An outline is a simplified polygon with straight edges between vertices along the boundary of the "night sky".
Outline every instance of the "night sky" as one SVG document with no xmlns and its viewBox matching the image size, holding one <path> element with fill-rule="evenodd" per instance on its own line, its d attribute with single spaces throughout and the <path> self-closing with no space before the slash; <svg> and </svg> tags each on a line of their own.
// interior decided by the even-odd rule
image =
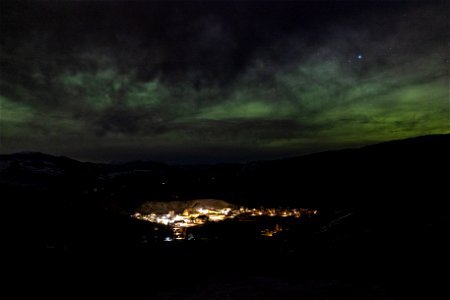
<svg viewBox="0 0 450 300">
<path fill-rule="evenodd" d="M 320 151 L 358 146 L 394 139 L 449 132 L 449 5 L 447 1 L 385 1 L 334 1 L 284 2 L 280 1 L 136 2 L 18 2 L 0 1 L 0 54 L 1 152 L 37 151 L 92 161 L 121 161 L 141 159 L 183 162 L 243 161 L 291 156 Z"/>
</svg>

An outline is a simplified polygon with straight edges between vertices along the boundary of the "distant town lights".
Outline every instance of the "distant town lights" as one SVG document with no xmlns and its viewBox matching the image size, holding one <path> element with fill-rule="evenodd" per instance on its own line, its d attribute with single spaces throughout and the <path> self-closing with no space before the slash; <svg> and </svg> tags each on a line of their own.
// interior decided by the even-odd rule
<svg viewBox="0 0 450 300">
<path fill-rule="evenodd" d="M 244 219 L 248 217 L 268 216 L 275 217 L 292 217 L 299 218 L 303 215 L 309 215 L 309 216 L 318 214 L 318 210 L 303 209 L 305 208 L 295 209 L 290 209 L 260 208 L 262 209 L 240 207 L 238 210 L 230 208 L 225 208 L 217 209 L 211 208 L 207 209 L 203 208 L 197 208 L 195 212 L 189 209 L 185 209 L 181 214 L 171 211 L 169 213 L 156 215 L 154 212 L 148 214 L 136 213 L 131 215 L 131 217 L 141 220 L 162 224 L 170 227 L 173 233 L 173 237 L 165 237 L 163 241 L 183 240 L 187 239 L 189 240 L 194 239 L 186 237 L 186 229 L 193 226 L 199 226 L 209 221 L 214 222 L 218 222 L 227 219 L 232 219 L 236 217 L 243 217 Z M 265 230 L 260 234 L 267 236 L 271 236 L 281 230 L 281 228 L 276 228 L 272 230 Z M 154 230 L 158 229 L 156 226 Z"/>
</svg>

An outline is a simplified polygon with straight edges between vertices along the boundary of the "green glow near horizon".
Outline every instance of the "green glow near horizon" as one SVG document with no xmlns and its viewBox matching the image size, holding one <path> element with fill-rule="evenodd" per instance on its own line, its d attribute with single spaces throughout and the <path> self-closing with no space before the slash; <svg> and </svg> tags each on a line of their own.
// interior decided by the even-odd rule
<svg viewBox="0 0 450 300">
<path fill-rule="evenodd" d="M 428 39 L 429 31 L 410 31 L 394 20 L 393 32 L 377 40 L 364 30 L 349 28 L 336 30 L 329 38 L 314 46 L 308 45 L 294 34 L 280 38 L 291 41 L 277 44 L 272 48 L 254 54 L 242 69 L 224 84 L 217 83 L 198 70 L 189 70 L 164 76 L 160 71 L 144 76 L 139 72 L 158 64 L 164 55 L 154 57 L 145 52 L 153 49 L 139 49 L 128 56 L 120 56 L 119 50 L 93 42 L 79 48 L 59 52 L 50 48 L 45 39 L 36 34 L 23 40 L 15 50 L 0 49 L 0 60 L 14 67 L 15 73 L 0 77 L 1 152 L 32 150 L 66 153 L 75 148 L 83 157 L 83 147 L 91 149 L 116 149 L 130 153 L 136 149 L 167 149 L 173 152 L 199 148 L 245 149 L 248 153 L 269 151 L 281 155 L 297 152 L 346 147 L 421 135 L 450 133 L 449 110 L 448 50 L 440 35 Z M 356 60 L 353 43 L 362 44 L 367 50 L 362 58 Z M 285 45 L 298 45 L 302 52 L 292 54 Z M 289 59 L 276 59 L 286 52 Z M 445 28 L 437 22 L 436 28 Z"/>
</svg>

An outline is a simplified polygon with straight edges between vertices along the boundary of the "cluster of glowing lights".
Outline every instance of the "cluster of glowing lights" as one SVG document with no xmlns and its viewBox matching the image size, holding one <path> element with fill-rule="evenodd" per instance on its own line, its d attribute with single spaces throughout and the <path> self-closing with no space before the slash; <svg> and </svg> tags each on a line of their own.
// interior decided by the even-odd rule
<svg viewBox="0 0 450 300">
<path fill-rule="evenodd" d="M 169 242 L 176 240 L 190 240 L 195 239 L 193 235 L 187 232 L 188 227 L 198 226 L 208 222 L 218 222 L 227 219 L 231 219 L 240 216 L 244 218 L 249 217 L 251 218 L 260 216 L 279 217 L 290 217 L 299 218 L 304 215 L 308 216 L 317 215 L 319 211 L 308 209 L 298 209 L 252 208 L 239 207 L 239 209 L 225 208 L 220 209 L 200 207 L 195 209 L 185 209 L 182 214 L 177 214 L 173 211 L 163 214 L 150 213 L 148 214 L 135 213 L 132 217 L 137 219 L 160 224 L 170 227 L 173 233 L 172 237 L 165 237 L 164 241 Z M 275 234 L 283 230 L 278 223 L 274 229 L 266 229 L 260 232 L 261 236 L 271 237 Z"/>
<path fill-rule="evenodd" d="M 146 214 L 135 213 L 132 217 L 138 219 L 169 226 L 174 227 L 188 227 L 200 225 L 207 221 L 211 221 L 215 222 L 224 220 L 225 218 L 230 217 L 231 208 L 220 209 L 220 210 L 208 208 L 198 208 L 192 211 L 186 210 L 181 214 L 175 214 L 173 210 L 166 214 L 162 214 L 158 215 L 154 213 Z"/>
<path fill-rule="evenodd" d="M 283 231 L 282 227 L 278 224 L 276 224 L 275 228 L 271 230 L 270 229 L 266 229 L 261 231 L 261 235 L 269 237 L 271 237 L 275 234 L 281 231 Z"/>
<path fill-rule="evenodd" d="M 225 208 L 221 209 L 207 208 L 201 208 L 189 210 L 184 210 L 182 214 L 177 214 L 173 211 L 163 214 L 158 215 L 154 213 L 146 214 L 136 213 L 131 217 L 138 219 L 173 227 L 188 227 L 201 225 L 208 221 L 217 222 L 230 218 L 234 218 L 240 215 L 253 217 L 258 216 L 268 216 L 273 217 L 277 216 L 284 217 L 292 217 L 299 218 L 303 215 L 315 215 L 319 212 L 317 210 L 303 209 L 287 209 L 263 208 L 259 209 L 255 208 L 249 209 L 250 208 L 240 207 L 239 209 Z"/>
</svg>

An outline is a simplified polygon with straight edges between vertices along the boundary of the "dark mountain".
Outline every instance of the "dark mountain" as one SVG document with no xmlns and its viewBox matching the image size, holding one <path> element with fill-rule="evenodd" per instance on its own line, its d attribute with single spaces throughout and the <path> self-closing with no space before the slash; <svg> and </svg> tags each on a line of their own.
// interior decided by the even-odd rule
<svg viewBox="0 0 450 300">
<path fill-rule="evenodd" d="M 69 178 L 84 177 L 92 174 L 94 164 L 85 163 L 81 163 L 75 160 L 65 157 L 58 157 L 36 152 L 23 152 L 9 155 L 0 155 L 0 174 L 2 182 L 3 183 L 30 185 L 42 185 L 44 186 L 52 183 L 52 181 Z"/>
<path fill-rule="evenodd" d="M 446 182 L 445 169 L 449 167 L 450 135 L 434 135 L 382 143 L 357 149 L 350 149 L 326 152 L 281 160 L 251 163 L 245 167 L 241 173 L 243 185 L 256 192 L 261 191 L 258 197 L 271 199 L 275 197 L 283 199 L 288 203 L 292 201 L 328 207 L 349 207 L 373 205 L 411 205 L 428 203 L 441 204 L 442 194 L 445 190 Z M 415 203 L 411 198 L 417 199 L 421 197 L 428 200 Z"/>
<path fill-rule="evenodd" d="M 97 199 L 104 198 L 105 206 L 113 203 L 128 211 L 132 210 L 144 202 L 154 200 L 161 201 L 179 199 L 216 198 L 247 205 L 294 206 L 330 208 L 367 207 L 386 205 L 399 207 L 416 205 L 440 205 L 444 201 L 441 196 L 445 190 L 450 148 L 450 135 L 434 135 L 382 143 L 361 148 L 326 152 L 272 161 L 251 162 L 247 164 L 224 164 L 189 166 L 178 165 L 172 166 L 163 163 L 144 161 L 137 161 L 120 164 L 104 164 L 84 163 L 64 157 L 56 157 L 40 153 L 20 153 L 0 156 L 0 183 L 3 190 L 25 189 L 44 190 L 49 193 L 58 192 L 65 194 L 69 192 L 74 198 L 92 196 Z M 427 201 L 416 202 L 411 199 L 421 198 Z"/>
</svg>

